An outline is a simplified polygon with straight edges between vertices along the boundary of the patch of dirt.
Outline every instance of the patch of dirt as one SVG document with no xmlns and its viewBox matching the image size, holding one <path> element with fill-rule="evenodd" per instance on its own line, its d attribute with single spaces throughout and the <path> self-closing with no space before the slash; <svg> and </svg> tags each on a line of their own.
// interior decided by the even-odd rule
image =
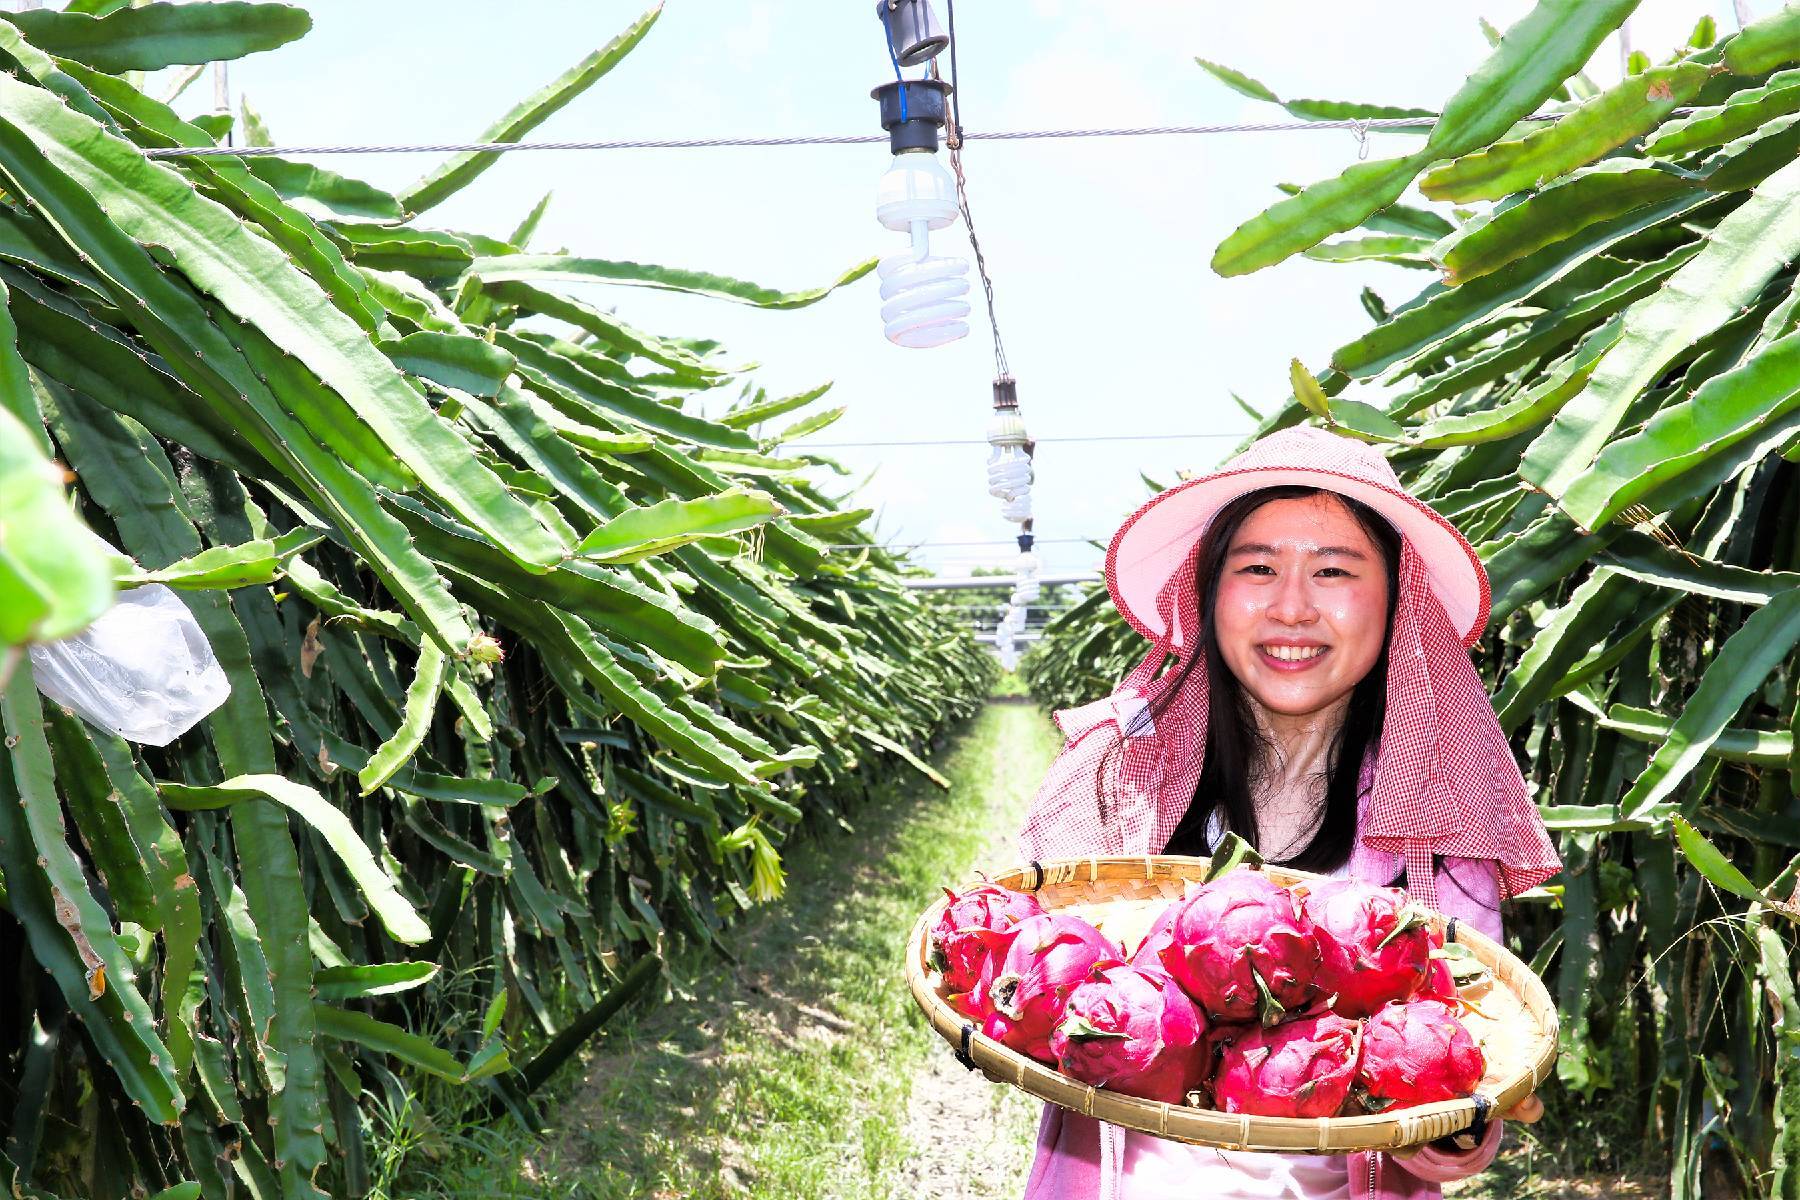
<svg viewBox="0 0 1800 1200">
<path fill-rule="evenodd" d="M 986 1200 L 1022 1195 L 1035 1150 L 1035 1129 L 1042 1102 L 1018 1090 L 989 1080 L 980 1070 L 969 1070 L 958 1062 L 949 1043 L 929 1032 L 933 1044 L 926 1061 L 914 1076 L 904 1134 L 915 1148 L 915 1155 L 900 1169 L 895 1194 L 931 1197 L 935 1200 Z M 1012 851 L 1016 824 L 1007 812 L 996 815 L 1007 827 L 994 832 L 964 876 L 1008 859 Z"/>
<path fill-rule="evenodd" d="M 895 1179 L 895 1193 L 943 1200 L 990 1200 L 1021 1195 L 1033 1159 L 1036 1100 L 989 1080 L 981 1071 L 969 1071 L 957 1062 L 946 1043 L 942 1053 L 934 1053 L 912 1081 L 912 1099 L 903 1133 L 916 1149 Z"/>
</svg>

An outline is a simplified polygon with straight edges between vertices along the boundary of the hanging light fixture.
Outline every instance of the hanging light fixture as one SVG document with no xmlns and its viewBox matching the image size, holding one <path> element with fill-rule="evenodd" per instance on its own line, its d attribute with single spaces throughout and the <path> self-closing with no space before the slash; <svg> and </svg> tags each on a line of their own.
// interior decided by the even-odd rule
<svg viewBox="0 0 1800 1200">
<path fill-rule="evenodd" d="M 968 264 L 964 258 L 932 255 L 928 231 L 949 226 L 957 215 L 953 183 L 934 155 L 916 151 L 897 155 L 878 187 L 877 218 L 888 228 L 909 234 L 910 244 L 906 250 L 882 258 L 877 265 L 885 337 L 906 348 L 930 348 L 963 338 L 968 333 Z"/>
<path fill-rule="evenodd" d="M 940 26 L 928 0 L 877 0 L 878 17 L 884 24 L 891 52 L 898 66 L 916 66 L 933 58 L 948 46 L 949 40 Z"/>
<path fill-rule="evenodd" d="M 1023 523 L 1031 519 L 1031 485 L 1033 481 L 1033 466 L 1029 448 L 1031 442 L 1019 413 L 1015 382 L 1008 374 L 995 379 L 993 386 L 994 401 L 993 414 L 986 435 L 991 448 L 987 465 L 989 493 L 1003 502 L 1002 515 L 1006 520 Z"/>
<path fill-rule="evenodd" d="M 1019 539 L 1024 545 L 1016 562 L 1016 573 L 1021 578 L 1030 578 L 1035 579 L 1041 569 L 1041 561 L 1030 548 L 1031 534 L 1022 534 Z"/>
<path fill-rule="evenodd" d="M 1041 597 L 1041 585 L 1038 578 L 1041 567 L 1040 561 L 1032 550 L 1034 535 L 1028 532 L 1018 535 L 1020 551 L 1015 568 L 1015 588 L 1013 594 L 1013 603 L 1023 606 L 1035 605 Z"/>
<path fill-rule="evenodd" d="M 881 225 L 909 236 L 908 248 L 883 258 L 877 265 L 886 337 L 896 344 L 911 348 L 929 348 L 962 338 L 968 333 L 967 259 L 932 255 L 929 232 L 953 225 L 960 212 L 955 181 L 936 156 L 939 130 L 945 125 L 949 84 L 939 79 L 897 80 L 876 87 L 871 94 L 879 103 L 881 126 L 888 132 L 893 161 L 878 185 L 876 215 Z M 901 63 L 895 29 L 887 0 L 878 3 L 897 72 Z M 909 29 L 907 37 L 921 36 Z"/>
<path fill-rule="evenodd" d="M 995 645 L 1003 668 L 1010 671 L 1016 666 L 1019 658 L 1015 644 L 1015 637 L 1024 630 L 1025 612 L 1016 606 L 1009 604 L 1001 608 L 1001 615 L 995 629 Z"/>
<path fill-rule="evenodd" d="M 955 87 L 939 78 L 933 57 L 951 47 L 951 76 L 955 78 L 954 9 L 950 5 L 950 37 L 940 31 L 928 0 L 876 0 L 896 79 L 873 90 L 894 159 L 878 187 L 877 218 L 887 228 L 908 235 L 909 247 L 878 262 L 885 336 L 898 345 L 915 348 L 937 347 L 968 333 L 968 263 L 964 258 L 933 256 L 929 236 L 964 217 L 986 297 L 995 355 L 994 409 L 987 436 L 991 449 L 987 465 L 989 493 L 1001 501 L 1003 518 L 1021 525 L 1020 554 L 1008 603 L 1000 607 L 992 638 L 1002 666 L 1010 672 L 1020 661 L 1016 641 L 1025 631 L 1029 609 L 1041 596 L 1038 561 L 1032 552 L 1032 443 L 1019 412 L 1015 382 L 1009 371 L 994 311 L 992 288 L 963 190 L 961 118 L 953 100 Z M 946 130 L 953 175 L 937 159 L 940 130 Z M 901 67 L 927 63 L 930 79 L 906 80 Z"/>
</svg>

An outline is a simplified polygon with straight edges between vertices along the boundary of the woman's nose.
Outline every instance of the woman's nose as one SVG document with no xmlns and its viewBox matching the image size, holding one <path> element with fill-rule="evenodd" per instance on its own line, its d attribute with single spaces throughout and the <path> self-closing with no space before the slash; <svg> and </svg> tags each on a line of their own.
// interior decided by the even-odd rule
<svg viewBox="0 0 1800 1200">
<path fill-rule="evenodd" d="M 1305 575 L 1299 572 L 1286 572 L 1279 580 L 1267 612 L 1272 619 L 1288 624 L 1300 623 L 1315 616 L 1315 608 L 1308 581 Z"/>
</svg>

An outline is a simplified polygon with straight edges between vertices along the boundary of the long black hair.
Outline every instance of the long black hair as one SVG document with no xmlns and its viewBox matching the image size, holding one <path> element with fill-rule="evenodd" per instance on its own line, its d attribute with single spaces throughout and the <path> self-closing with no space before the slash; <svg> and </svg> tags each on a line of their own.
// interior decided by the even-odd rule
<svg viewBox="0 0 1800 1200">
<path fill-rule="evenodd" d="M 1350 858 L 1356 835 L 1359 775 L 1364 758 L 1381 738 L 1387 701 L 1388 646 L 1398 594 L 1398 572 L 1403 542 L 1396 528 L 1366 504 L 1338 493 L 1301 485 L 1283 485 L 1249 492 L 1223 505 L 1203 535 L 1196 558 L 1195 579 L 1200 612 L 1200 652 L 1188 654 L 1138 719 L 1153 722 L 1173 701 L 1194 669 L 1206 670 L 1209 703 L 1204 764 L 1194 797 L 1163 853 L 1205 855 L 1207 819 L 1217 812 L 1224 830 L 1238 833 L 1253 845 L 1259 845 L 1251 783 L 1273 760 L 1274 750 L 1260 730 L 1241 685 L 1224 660 L 1214 633 L 1215 588 L 1234 534 L 1249 515 L 1270 501 L 1330 494 L 1343 503 L 1383 554 L 1388 583 L 1388 600 L 1382 647 L 1376 662 L 1353 689 L 1343 723 L 1328 750 L 1323 818 L 1307 846 L 1281 865 L 1319 873 L 1333 872 Z"/>
</svg>

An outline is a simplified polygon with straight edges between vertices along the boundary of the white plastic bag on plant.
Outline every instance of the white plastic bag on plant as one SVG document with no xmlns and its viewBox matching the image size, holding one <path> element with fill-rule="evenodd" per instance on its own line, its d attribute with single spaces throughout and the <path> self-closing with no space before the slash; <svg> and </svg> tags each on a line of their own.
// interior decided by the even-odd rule
<svg viewBox="0 0 1800 1200">
<path fill-rule="evenodd" d="M 29 647 L 35 682 L 45 696 L 130 741 L 162 747 L 223 704 L 231 687 L 198 623 L 175 592 L 159 583 L 119 592 L 114 605 L 80 633 L 60 641 Z"/>
</svg>

